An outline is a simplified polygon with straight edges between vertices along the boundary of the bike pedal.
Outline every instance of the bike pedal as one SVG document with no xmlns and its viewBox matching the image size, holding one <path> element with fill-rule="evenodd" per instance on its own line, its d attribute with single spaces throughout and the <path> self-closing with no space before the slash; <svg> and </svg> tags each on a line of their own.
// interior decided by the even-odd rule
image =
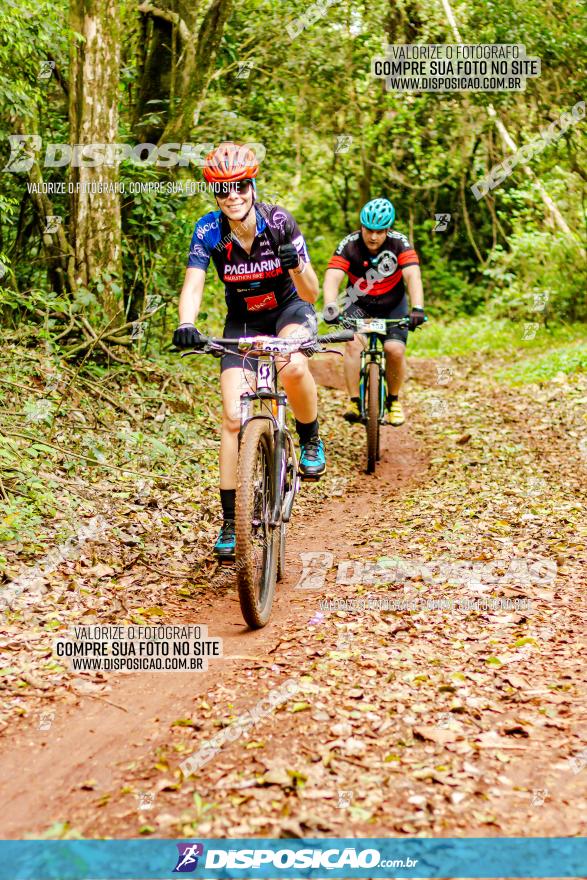
<svg viewBox="0 0 587 880">
<path fill-rule="evenodd" d="M 317 482 L 321 479 L 322 475 L 323 474 L 317 475 L 308 475 L 302 474 L 301 477 L 301 481 L 306 482 Z"/>
</svg>

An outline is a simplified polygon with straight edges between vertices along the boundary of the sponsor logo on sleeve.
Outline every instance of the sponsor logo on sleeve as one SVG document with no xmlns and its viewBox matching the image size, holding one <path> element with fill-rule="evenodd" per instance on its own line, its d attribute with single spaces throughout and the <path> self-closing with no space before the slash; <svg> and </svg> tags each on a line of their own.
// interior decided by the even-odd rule
<svg viewBox="0 0 587 880">
<path fill-rule="evenodd" d="M 208 255 L 206 249 L 201 245 L 196 243 L 192 246 L 191 250 L 191 254 L 195 257 L 197 257 L 204 260 L 208 260 Z"/>
<path fill-rule="evenodd" d="M 209 232 L 211 229 L 218 228 L 218 219 L 210 222 L 197 226 L 196 230 L 196 234 L 199 239 L 203 240 L 207 232 Z"/>
</svg>

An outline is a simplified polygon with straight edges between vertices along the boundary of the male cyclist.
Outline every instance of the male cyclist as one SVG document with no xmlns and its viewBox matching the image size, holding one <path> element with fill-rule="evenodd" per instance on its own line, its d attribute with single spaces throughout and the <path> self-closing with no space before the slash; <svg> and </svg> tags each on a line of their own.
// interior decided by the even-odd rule
<svg viewBox="0 0 587 880">
<path fill-rule="evenodd" d="M 340 310 L 336 302 L 342 280 L 346 274 L 350 283 L 344 296 L 343 313 L 351 317 L 400 318 L 409 315 L 409 329 L 413 330 L 424 322 L 423 292 L 418 256 L 409 241 L 402 233 L 390 231 L 395 219 L 395 210 L 391 202 L 383 198 L 377 198 L 365 204 L 360 213 L 361 229 L 346 236 L 340 243 L 328 264 L 324 279 L 324 321 L 335 324 L 340 318 Z M 386 406 L 389 413 L 389 423 L 394 426 L 400 426 L 406 420 L 398 397 L 406 374 L 405 351 L 408 333 L 408 328 L 389 326 L 384 343 L 387 386 Z M 352 342 L 346 344 L 344 362 L 345 377 L 352 407 L 344 416 L 347 421 L 356 422 L 360 417 L 359 379 L 361 350 L 365 343 L 362 335 L 357 334 Z M 409 312 L 406 285 L 411 305 Z"/>
<path fill-rule="evenodd" d="M 225 288 L 227 315 L 223 335 L 229 338 L 264 334 L 284 336 L 316 334 L 317 322 L 314 306 L 319 293 L 319 282 L 310 261 L 305 241 L 293 217 L 283 208 L 256 201 L 255 180 L 259 163 L 251 150 L 229 142 L 213 150 L 205 159 L 203 173 L 213 192 L 220 210 L 207 213 L 196 222 L 184 281 L 179 302 L 179 323 L 172 340 L 178 348 L 195 348 L 202 338 L 195 325 L 201 305 L 206 273 L 211 259 Z M 214 548 L 215 555 L 223 560 L 235 559 L 235 506 L 240 394 L 254 386 L 257 359 L 248 357 L 244 368 L 242 356 L 233 345 L 234 353 L 223 355 L 221 361 L 221 387 L 223 411 L 220 453 L 220 492 L 223 515 L 223 524 Z M 319 437 L 317 413 L 317 390 L 304 353 L 294 353 L 289 362 L 281 365 L 279 375 L 294 413 L 301 446 L 300 469 L 304 476 L 316 479 L 325 471 L 326 464 L 323 444 Z"/>
</svg>

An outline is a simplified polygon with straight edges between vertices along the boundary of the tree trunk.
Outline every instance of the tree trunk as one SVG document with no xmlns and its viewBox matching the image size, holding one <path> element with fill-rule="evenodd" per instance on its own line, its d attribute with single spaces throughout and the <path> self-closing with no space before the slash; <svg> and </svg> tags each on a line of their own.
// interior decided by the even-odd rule
<svg viewBox="0 0 587 880">
<path fill-rule="evenodd" d="M 191 30 L 184 20 L 177 13 L 153 6 L 148 2 L 144 2 L 138 7 L 141 12 L 163 18 L 176 25 L 178 41 L 182 47 L 179 53 L 181 63 L 175 73 L 174 80 L 176 103 L 175 112 L 170 116 L 160 139 L 160 143 L 180 143 L 189 139 L 189 135 L 194 127 L 194 112 L 200 107 L 203 96 L 208 86 L 226 23 L 232 10 L 232 0 L 212 0 L 204 16 L 197 34 Z"/>
<path fill-rule="evenodd" d="M 83 36 L 83 41 L 75 35 L 72 47 L 70 86 L 70 137 L 73 145 L 108 144 L 118 142 L 118 96 L 121 35 L 118 0 L 70 0 L 70 23 L 72 31 Z M 72 197 L 71 230 L 75 253 L 75 274 L 77 283 L 86 286 L 102 279 L 105 272 L 119 281 L 122 275 L 120 197 L 115 190 L 118 179 L 117 163 L 95 167 L 77 167 L 72 163 L 70 180 L 75 188 Z M 97 295 L 108 318 L 112 319 L 120 307 L 111 283 L 105 281 L 103 293 Z M 115 191 L 92 192 L 92 186 L 98 184 Z"/>
<path fill-rule="evenodd" d="M 49 284 L 51 289 L 61 294 L 74 293 L 76 288 L 74 265 L 74 253 L 61 222 L 61 216 L 55 214 L 52 202 L 43 190 L 44 182 L 42 170 L 34 151 L 24 148 L 31 162 L 28 171 L 28 180 L 31 186 L 28 196 L 33 206 L 35 218 L 41 237 L 46 264 Z M 19 117 L 14 120 L 14 129 L 19 135 L 38 131 L 37 120 L 28 119 L 27 121 Z M 18 253 L 21 234 L 19 222 L 19 232 L 15 245 Z"/>
<path fill-rule="evenodd" d="M 163 18 L 143 15 L 140 20 L 144 41 L 140 48 L 142 56 L 139 60 L 139 69 L 140 73 L 139 88 L 135 105 L 133 109 L 133 129 L 138 142 L 157 143 L 162 134 L 170 112 L 169 106 L 172 75 L 172 56 L 170 47 L 172 42 L 173 24 Z"/>
</svg>

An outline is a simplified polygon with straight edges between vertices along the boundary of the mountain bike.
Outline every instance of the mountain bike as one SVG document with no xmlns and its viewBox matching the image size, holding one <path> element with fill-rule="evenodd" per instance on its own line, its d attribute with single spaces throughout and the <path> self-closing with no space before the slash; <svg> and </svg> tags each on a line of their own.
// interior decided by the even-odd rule
<svg viewBox="0 0 587 880">
<path fill-rule="evenodd" d="M 231 351 L 225 346 L 236 343 L 243 356 L 243 367 L 248 357 L 257 357 L 256 384 L 240 395 L 240 426 L 238 444 L 236 505 L 235 516 L 236 546 L 235 563 L 240 604 L 245 621 L 252 629 L 266 626 L 271 613 L 276 584 L 285 574 L 285 554 L 287 526 L 290 520 L 295 497 L 300 487 L 300 477 L 294 441 L 286 424 L 287 398 L 285 393 L 276 386 L 280 366 L 288 362 L 294 352 L 302 352 L 309 356 L 326 349 L 321 344 L 351 341 L 354 335 L 349 329 L 319 337 L 276 337 L 270 336 L 242 337 L 238 339 L 203 337 L 200 347 L 181 355 L 208 354 L 218 357 Z"/>
<path fill-rule="evenodd" d="M 380 458 L 380 426 L 385 423 L 385 409 L 386 385 L 383 341 L 389 326 L 409 327 L 409 316 L 397 319 L 360 318 L 342 317 L 340 322 L 346 327 L 351 328 L 356 332 L 367 336 L 367 346 L 361 351 L 360 374 L 360 420 L 366 426 L 367 438 L 367 473 L 373 473 Z"/>
</svg>

